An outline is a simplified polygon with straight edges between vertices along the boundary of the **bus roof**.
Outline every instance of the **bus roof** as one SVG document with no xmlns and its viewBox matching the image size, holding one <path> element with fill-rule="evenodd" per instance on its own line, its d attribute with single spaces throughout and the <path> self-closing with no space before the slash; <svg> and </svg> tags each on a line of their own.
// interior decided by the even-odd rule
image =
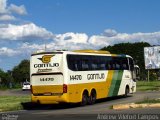
<svg viewBox="0 0 160 120">
<path fill-rule="evenodd" d="M 87 50 L 74 50 L 73 52 L 86 53 L 90 53 L 103 54 L 110 54 L 110 52 L 109 51 L 99 50 L 85 49 Z"/>
<path fill-rule="evenodd" d="M 56 51 L 45 51 L 41 52 L 43 51 L 33 53 L 31 56 L 37 55 L 48 54 L 64 54 L 62 53 L 71 54 L 79 54 L 83 55 L 81 54 L 88 55 L 103 55 L 101 56 L 105 55 L 117 57 L 128 57 L 133 58 L 129 55 L 123 54 L 112 54 L 108 51 L 100 50 L 93 50 L 87 49 L 89 50 L 81 50 L 67 51 L 58 51 L 60 50 Z"/>
</svg>

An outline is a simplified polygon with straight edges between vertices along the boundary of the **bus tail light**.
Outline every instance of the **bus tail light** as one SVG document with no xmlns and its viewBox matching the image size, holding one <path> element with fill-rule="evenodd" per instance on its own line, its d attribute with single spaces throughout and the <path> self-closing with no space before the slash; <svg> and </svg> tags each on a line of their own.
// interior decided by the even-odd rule
<svg viewBox="0 0 160 120">
<path fill-rule="evenodd" d="M 67 85 L 65 84 L 63 84 L 63 93 L 67 93 Z"/>
<path fill-rule="evenodd" d="M 32 95 L 33 93 L 32 84 L 31 86 L 30 84 L 30 88 Z"/>
</svg>

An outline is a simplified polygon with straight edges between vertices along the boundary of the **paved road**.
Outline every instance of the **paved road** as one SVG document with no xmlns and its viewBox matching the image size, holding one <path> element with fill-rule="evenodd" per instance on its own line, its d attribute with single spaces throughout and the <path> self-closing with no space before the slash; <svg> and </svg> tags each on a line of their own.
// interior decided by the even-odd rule
<svg viewBox="0 0 160 120">
<path fill-rule="evenodd" d="M 17 96 L 30 95 L 31 92 L 29 91 L 23 91 L 20 89 L 12 89 L 10 90 L 0 90 L 0 96 L 11 96 L 9 95 Z"/>
<path fill-rule="evenodd" d="M 18 120 L 60 120 L 58 119 L 67 120 L 88 120 L 92 119 L 93 120 L 97 120 L 98 116 L 101 120 L 101 117 L 102 115 L 107 116 L 116 116 L 123 115 L 127 116 L 128 115 L 132 116 L 136 116 L 136 119 L 129 119 L 131 120 L 137 120 L 138 116 L 146 116 L 144 115 L 157 116 L 155 117 L 159 119 L 138 119 L 141 120 L 160 120 L 160 109 L 156 108 L 148 109 L 144 109 L 140 108 L 142 109 L 137 109 L 123 110 L 119 111 L 111 110 L 105 110 L 105 112 L 101 112 L 89 114 L 87 112 L 84 114 L 81 113 L 81 111 L 77 111 L 79 113 L 71 113 L 73 111 L 70 111 L 70 109 L 66 109 L 70 112 L 69 114 L 63 114 L 63 112 L 60 114 L 58 114 L 54 113 L 54 110 L 39 110 L 35 112 L 36 111 L 22 111 L 16 112 L 2 113 L 2 115 L 0 115 L 0 119 L 5 115 L 13 115 L 18 116 Z M 108 120 L 128 120 L 128 119 L 119 119 L 111 118 Z M 78 110 L 77 107 L 76 109 Z M 77 110 L 73 110 L 75 111 Z"/>
<path fill-rule="evenodd" d="M 70 105 L 66 104 L 60 105 L 48 105 L 38 107 L 30 108 L 30 110 L 17 111 L 11 112 L 0 113 L 1 114 L 0 117 L 0 119 L 4 117 L 1 117 L 1 116 L 10 115 L 18 115 L 18 120 L 27 120 L 31 119 L 48 120 L 55 120 L 60 119 L 67 120 L 74 119 L 72 120 L 89 119 L 97 119 L 98 115 L 100 115 L 105 114 L 108 118 L 108 115 L 113 114 L 113 115 L 126 114 L 137 114 L 135 115 L 142 114 L 159 114 L 159 118 L 157 119 L 160 119 L 160 108 L 148 108 L 142 109 L 142 108 L 126 110 L 114 110 L 110 109 L 110 106 L 116 104 L 128 103 L 140 101 L 146 98 L 160 98 L 160 93 L 158 92 L 138 92 L 132 96 L 126 98 L 120 97 L 103 99 L 98 101 L 95 105 L 90 105 L 82 107 L 81 107 L 77 105 Z M 138 119 L 138 116 L 134 116 L 137 117 Z M 117 117 L 119 116 L 114 116 Z"/>
</svg>

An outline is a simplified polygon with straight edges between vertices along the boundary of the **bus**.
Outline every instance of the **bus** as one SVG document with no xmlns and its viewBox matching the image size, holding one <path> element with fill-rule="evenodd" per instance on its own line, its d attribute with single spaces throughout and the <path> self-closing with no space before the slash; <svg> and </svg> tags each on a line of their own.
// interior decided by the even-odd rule
<svg viewBox="0 0 160 120">
<path fill-rule="evenodd" d="M 96 101 L 98 99 L 116 96 L 122 95 L 126 96 L 135 92 L 136 92 L 136 80 L 138 77 L 138 67 L 134 64 L 134 60 L 131 56 L 122 54 L 111 54 L 110 52 L 98 50 L 79 50 L 75 51 L 69 51 L 39 52 L 31 54 L 30 65 L 31 91 L 31 98 L 32 102 L 37 103 L 43 104 L 64 103 L 81 103 L 81 105 L 94 104 Z"/>
</svg>

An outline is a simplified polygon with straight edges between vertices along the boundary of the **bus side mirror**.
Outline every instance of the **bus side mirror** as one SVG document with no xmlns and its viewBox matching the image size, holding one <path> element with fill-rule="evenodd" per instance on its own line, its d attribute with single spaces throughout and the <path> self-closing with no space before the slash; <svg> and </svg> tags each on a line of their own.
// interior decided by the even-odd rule
<svg viewBox="0 0 160 120">
<path fill-rule="evenodd" d="M 134 65 L 134 71 L 136 78 L 136 80 L 140 80 L 140 69 L 138 65 Z"/>
</svg>

